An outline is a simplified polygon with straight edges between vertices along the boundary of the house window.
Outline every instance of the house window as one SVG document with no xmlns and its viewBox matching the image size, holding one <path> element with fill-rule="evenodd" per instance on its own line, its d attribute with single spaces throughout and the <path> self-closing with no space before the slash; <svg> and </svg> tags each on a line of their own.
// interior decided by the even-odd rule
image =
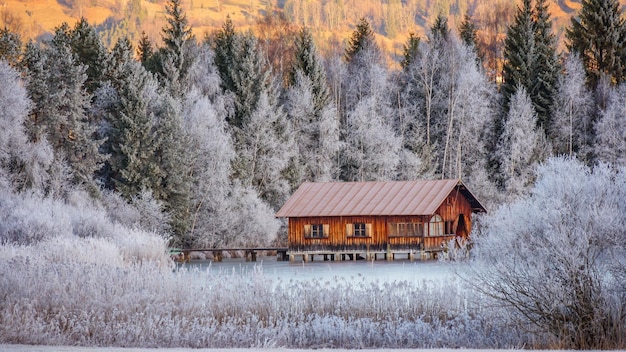
<svg viewBox="0 0 626 352">
<path fill-rule="evenodd" d="M 443 236 L 444 234 L 444 223 L 440 215 L 434 215 L 430 220 L 428 226 L 428 236 Z"/>
<path fill-rule="evenodd" d="M 328 237 L 329 233 L 329 224 L 308 224 L 304 225 L 304 234 L 305 238 L 324 238 Z"/>
<path fill-rule="evenodd" d="M 349 237 L 368 237 L 372 236 L 372 224 L 370 223 L 350 223 L 346 224 L 346 236 Z"/>
<path fill-rule="evenodd" d="M 389 237 L 402 237 L 423 236 L 423 223 L 389 223 L 388 225 Z"/>
<path fill-rule="evenodd" d="M 354 236 L 357 237 L 365 237 L 366 235 L 366 224 L 364 223 L 355 223 L 354 226 Z"/>
<path fill-rule="evenodd" d="M 311 237 L 316 238 L 320 238 L 324 237 L 323 225 L 321 224 L 312 224 L 311 226 L 312 230 L 311 233 Z"/>
</svg>

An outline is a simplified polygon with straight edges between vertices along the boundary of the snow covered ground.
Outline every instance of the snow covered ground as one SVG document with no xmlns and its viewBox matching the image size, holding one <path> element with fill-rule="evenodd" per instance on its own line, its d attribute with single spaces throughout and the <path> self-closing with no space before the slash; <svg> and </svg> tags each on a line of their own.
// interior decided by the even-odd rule
<svg viewBox="0 0 626 352">
<path fill-rule="evenodd" d="M 178 348 L 174 349 L 169 348 L 163 349 L 121 348 L 93 348 L 79 347 L 57 346 L 34 346 L 12 345 L 0 345 L 0 352 L 153 352 L 157 351 L 160 352 L 248 352 L 252 351 L 267 352 L 307 352 L 311 351 L 320 352 L 354 352 L 354 350 L 340 349 L 256 349 L 182 349 Z M 384 351 L 403 352 L 419 352 L 423 351 L 434 352 L 459 352 L 459 349 L 435 349 L 431 350 L 409 349 L 379 349 L 377 350 L 367 350 L 370 352 Z M 496 352 L 499 350 L 488 350 L 468 349 L 463 352 L 482 351 Z M 516 350 L 500 350 L 510 352 Z"/>
</svg>

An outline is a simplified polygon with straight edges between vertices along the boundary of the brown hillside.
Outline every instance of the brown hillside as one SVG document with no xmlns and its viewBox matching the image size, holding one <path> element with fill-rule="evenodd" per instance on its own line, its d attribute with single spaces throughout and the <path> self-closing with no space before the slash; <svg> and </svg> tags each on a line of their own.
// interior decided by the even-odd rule
<svg viewBox="0 0 626 352">
<path fill-rule="evenodd" d="M 341 50 L 359 18 L 367 16 L 376 32 L 381 45 L 391 56 L 400 54 L 410 31 L 423 36 L 433 19 L 440 11 L 448 15 L 451 28 L 455 28 L 467 10 L 482 27 L 487 27 L 491 17 L 498 18 L 492 12 L 499 6 L 510 13 L 515 9 L 509 0 L 385 0 L 321 0 L 317 1 L 303 0 L 184 0 L 188 18 L 198 39 L 202 39 L 205 34 L 220 28 L 228 14 L 240 31 L 251 28 L 268 13 L 283 13 L 296 26 L 306 25 L 313 28 L 320 49 L 325 52 Z M 38 39 L 50 34 L 64 21 L 72 25 L 82 16 L 98 28 L 105 43 L 110 46 L 119 36 L 127 36 L 136 41 L 140 32 L 145 31 L 154 43 L 160 43 L 160 31 L 164 23 L 164 0 L 151 2 L 144 0 L 0 0 L 0 26 L 5 26 L 27 38 Z M 580 0 L 554 0 L 550 6 L 555 31 L 560 38 L 570 19 L 580 9 Z M 502 24 L 492 24 L 498 33 L 503 31 Z M 124 24 L 124 19 L 128 23 L 140 23 L 136 25 Z M 621 0 L 624 5 L 626 0 Z"/>
</svg>

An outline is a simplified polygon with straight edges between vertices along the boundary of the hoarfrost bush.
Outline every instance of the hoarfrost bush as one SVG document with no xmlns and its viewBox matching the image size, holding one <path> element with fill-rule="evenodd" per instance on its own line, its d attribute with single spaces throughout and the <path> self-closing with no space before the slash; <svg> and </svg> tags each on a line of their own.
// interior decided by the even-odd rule
<svg viewBox="0 0 626 352">
<path fill-rule="evenodd" d="M 474 234 L 475 247 L 468 280 L 480 291 L 508 309 L 518 327 L 535 331 L 539 335 L 550 334 L 555 343 L 564 348 L 593 349 L 622 348 L 626 345 L 626 245 L 626 170 L 598 164 L 593 170 L 574 159 L 554 158 L 539 167 L 537 181 L 529 194 L 513 204 L 504 206 L 481 220 L 480 231 Z"/>
<path fill-rule="evenodd" d="M 15 194 L 7 191 L 0 199 L 0 239 L 0 243 L 11 243 L 29 245 L 40 241 L 46 238 L 71 233 L 72 229 L 70 218 L 57 201 L 47 198 L 43 198 L 39 195 L 34 193 L 29 193 Z"/>
</svg>

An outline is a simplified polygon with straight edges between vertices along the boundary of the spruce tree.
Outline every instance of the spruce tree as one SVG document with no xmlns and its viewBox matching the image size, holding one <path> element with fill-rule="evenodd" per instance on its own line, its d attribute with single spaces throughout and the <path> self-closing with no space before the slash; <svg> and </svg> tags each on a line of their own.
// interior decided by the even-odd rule
<svg viewBox="0 0 626 352">
<path fill-rule="evenodd" d="M 233 66 L 229 67 L 231 78 L 232 76 L 235 108 L 233 116 L 229 117 L 228 122 L 233 126 L 240 128 L 246 124 L 252 113 L 256 108 L 260 96 L 263 91 L 267 92 L 272 91 L 269 95 L 271 100 L 278 96 L 276 92 L 269 67 L 263 55 L 258 49 L 257 40 L 251 32 L 244 35 L 239 36 L 235 43 L 235 54 Z"/>
<path fill-rule="evenodd" d="M 215 55 L 214 61 L 220 75 L 222 89 L 228 91 L 234 91 L 234 84 L 232 75 L 232 71 L 237 53 L 236 44 L 239 35 L 236 32 L 232 20 L 228 14 L 221 30 L 216 33 L 212 44 Z"/>
<path fill-rule="evenodd" d="M 140 61 L 145 67 L 148 62 L 153 55 L 154 51 L 152 44 L 150 40 L 143 30 L 138 44 L 137 51 Z"/>
<path fill-rule="evenodd" d="M 170 93 L 176 96 L 181 96 L 186 90 L 188 86 L 187 78 L 189 70 L 193 63 L 194 59 L 195 38 L 192 33 L 192 29 L 182 8 L 182 0 L 168 0 L 165 6 L 167 23 L 162 30 L 162 37 L 166 47 L 160 49 L 160 63 L 159 72 L 162 76 L 164 85 L 169 88 Z"/>
<path fill-rule="evenodd" d="M 626 61 L 626 25 L 621 13 L 619 0 L 582 0 L 579 16 L 571 18 L 571 27 L 566 29 L 567 46 L 570 52 L 577 52 L 581 57 L 585 65 L 590 86 L 595 88 L 602 75 L 607 75 L 615 85 L 624 81 L 626 73 L 625 65 Z"/>
<path fill-rule="evenodd" d="M 470 47 L 477 48 L 477 26 L 473 22 L 468 11 L 464 16 L 464 18 L 459 29 L 459 34 L 462 41 L 465 45 Z"/>
<path fill-rule="evenodd" d="M 415 33 L 410 33 L 407 42 L 403 46 L 403 57 L 400 63 L 402 68 L 406 71 L 410 65 L 415 62 L 419 53 L 419 48 L 421 40 L 419 36 L 414 34 Z"/>
<path fill-rule="evenodd" d="M 69 33 L 70 41 L 70 45 L 79 62 L 86 66 L 87 81 L 85 82 L 88 93 L 93 93 L 99 87 L 103 72 L 103 65 L 106 55 L 106 51 L 94 27 L 89 24 L 86 19 L 82 18 L 76 24 L 74 28 Z"/>
<path fill-rule="evenodd" d="M 47 138 L 55 152 L 55 157 L 59 163 L 66 161 L 72 172 L 72 179 L 75 184 L 86 185 L 91 191 L 95 190 L 93 180 L 96 171 L 104 159 L 99 153 L 99 146 L 103 142 L 95 137 L 95 123 L 88 118 L 87 111 L 90 105 L 91 95 L 87 92 L 85 85 L 87 78 L 85 66 L 81 64 L 69 45 L 68 26 L 64 25 L 57 29 L 55 36 L 49 43 L 47 50 L 42 51 L 29 47 L 29 52 L 26 56 L 27 67 L 30 79 L 28 88 L 35 105 L 32 112 L 33 118 L 29 124 L 36 140 L 43 137 Z"/>
<path fill-rule="evenodd" d="M 302 27 L 296 40 L 296 44 L 295 57 L 293 61 L 293 66 L 290 73 L 290 86 L 296 83 L 298 72 L 300 72 L 310 80 L 312 86 L 313 94 L 314 113 L 317 114 L 330 102 L 330 94 L 326 79 L 326 73 L 321 58 L 316 49 L 311 32 L 308 28 Z"/>
<path fill-rule="evenodd" d="M 150 191 L 156 199 L 164 199 L 164 193 L 159 189 L 164 174 L 157 159 L 156 125 L 157 125 L 155 114 L 158 110 L 154 106 L 161 99 L 157 92 L 158 82 L 141 65 L 132 58 L 133 54 L 130 42 L 125 39 L 120 39 L 115 45 L 107 61 L 107 77 L 111 85 L 112 93 L 100 90 L 95 103 L 107 107 L 105 113 L 107 123 L 105 149 L 110 155 L 106 167 L 110 169 L 102 183 L 118 191 L 129 201 L 138 196 L 145 191 Z"/>
<path fill-rule="evenodd" d="M 508 113 L 510 97 L 517 91 L 518 86 L 523 86 L 527 92 L 531 92 L 533 87 L 532 80 L 534 74 L 533 71 L 537 59 L 536 52 L 534 14 L 531 4 L 531 0 L 523 0 L 522 7 L 518 7 L 513 24 L 508 28 L 504 50 L 503 83 L 501 87 L 501 92 L 503 97 L 504 111 Z"/>
<path fill-rule="evenodd" d="M 163 39 L 168 55 L 173 61 L 175 68 L 184 76 L 189 66 L 192 59 L 189 55 L 189 47 L 195 40 L 192 31 L 182 7 L 182 0 L 168 0 L 165 6 L 167 16 L 166 18 L 167 22 L 166 26 L 162 29 Z"/>
<path fill-rule="evenodd" d="M 19 34 L 11 32 L 7 27 L 0 29 L 0 60 L 6 60 L 9 64 L 13 66 L 17 66 L 19 62 L 21 56 L 22 48 L 22 42 L 20 38 Z"/>
<path fill-rule="evenodd" d="M 557 44 L 556 39 L 552 31 L 552 24 L 548 10 L 547 0 L 536 0 L 535 13 L 536 17 L 535 22 L 535 42 L 536 58 L 533 70 L 533 80 L 530 94 L 534 104 L 538 117 L 538 124 L 543 127 L 546 134 L 551 128 L 554 101 L 557 89 L 557 79 L 561 69 L 556 49 Z"/>
<path fill-rule="evenodd" d="M 374 33 L 369 23 L 366 18 L 361 18 L 358 23 L 357 26 L 350 39 L 347 47 L 345 51 L 344 58 L 348 63 L 353 61 L 356 57 L 358 53 L 371 49 L 379 52 L 380 50 L 375 41 Z"/>
<path fill-rule="evenodd" d="M 430 36 L 429 40 L 434 43 L 438 43 L 448 41 L 450 34 L 450 30 L 448 25 L 448 21 L 447 17 L 440 13 L 436 18 L 433 24 L 430 29 Z"/>
</svg>

